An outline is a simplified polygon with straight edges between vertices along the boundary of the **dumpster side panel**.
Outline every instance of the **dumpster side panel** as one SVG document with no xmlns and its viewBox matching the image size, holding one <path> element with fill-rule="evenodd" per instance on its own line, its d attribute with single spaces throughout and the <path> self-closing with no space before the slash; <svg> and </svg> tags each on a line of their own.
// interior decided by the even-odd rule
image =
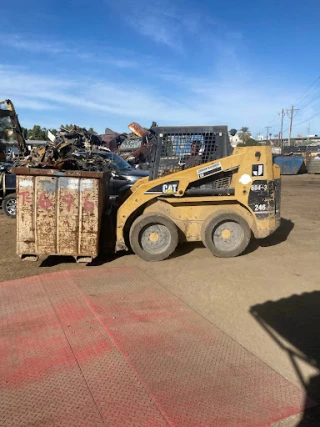
<svg viewBox="0 0 320 427">
<path fill-rule="evenodd" d="M 303 157 L 295 157 L 283 156 L 279 156 L 274 159 L 274 163 L 280 166 L 281 170 L 281 175 L 291 175 L 289 174 L 295 175 L 302 171 L 302 165 L 304 164 L 304 160 Z"/>
<path fill-rule="evenodd" d="M 17 252 L 20 256 L 25 255 L 69 255 L 77 257 L 96 257 L 99 251 L 101 220 L 105 204 L 108 200 L 108 184 L 111 174 L 105 173 L 75 171 L 57 172 L 59 171 L 16 168 L 17 182 L 17 199 L 18 203 L 17 216 Z"/>
<path fill-rule="evenodd" d="M 99 200 L 100 190 L 100 184 L 99 180 L 82 178 L 80 181 L 80 200 L 79 243 L 78 251 L 79 255 L 86 255 L 97 256 L 99 249 L 99 238 L 98 238 L 100 229 L 99 225 L 100 211 L 101 210 L 100 205 L 101 201 Z"/>
<path fill-rule="evenodd" d="M 35 254 L 35 228 L 34 217 L 35 187 L 35 178 L 30 176 L 17 176 L 16 194 L 17 194 L 17 255 L 28 254 Z"/>
<path fill-rule="evenodd" d="M 78 255 L 79 216 L 79 195 L 80 179 L 76 178 L 60 177 L 58 187 L 57 221 L 57 253 L 76 256 Z"/>
<path fill-rule="evenodd" d="M 35 188 L 36 190 L 35 204 L 36 238 L 36 254 L 53 254 L 57 253 L 57 247 L 56 243 L 57 239 L 57 218 L 56 214 L 57 196 L 57 185 L 58 181 L 56 177 L 44 176 L 37 176 Z"/>
</svg>

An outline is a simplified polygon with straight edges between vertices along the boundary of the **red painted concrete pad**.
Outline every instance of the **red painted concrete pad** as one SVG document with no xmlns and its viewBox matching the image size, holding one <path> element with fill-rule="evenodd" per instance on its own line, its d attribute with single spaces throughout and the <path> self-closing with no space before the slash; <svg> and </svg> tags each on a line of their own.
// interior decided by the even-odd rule
<svg viewBox="0 0 320 427">
<path fill-rule="evenodd" d="M 229 337 L 189 308 L 139 269 L 133 268 L 87 268 L 80 271 L 64 272 L 7 282 L 0 284 L 0 426 L 129 426 L 156 427 L 164 426 L 199 427 L 203 426 L 232 427 L 268 426 L 271 422 L 304 410 L 305 397 L 303 393 Z"/>
</svg>

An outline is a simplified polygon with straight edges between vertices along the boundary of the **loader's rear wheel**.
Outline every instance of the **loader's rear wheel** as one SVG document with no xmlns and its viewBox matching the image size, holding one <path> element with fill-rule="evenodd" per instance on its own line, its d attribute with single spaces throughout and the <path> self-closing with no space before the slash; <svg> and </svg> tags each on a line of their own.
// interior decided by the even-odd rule
<svg viewBox="0 0 320 427">
<path fill-rule="evenodd" d="M 251 231 L 249 226 L 245 220 L 240 216 L 236 214 L 231 213 L 229 214 L 223 214 L 213 217 L 210 221 L 210 218 L 205 224 L 202 233 L 202 240 L 205 245 L 215 256 L 223 258 L 235 257 L 241 254 L 247 247 L 251 238 Z"/>
<path fill-rule="evenodd" d="M 153 214 L 151 215 L 143 215 L 137 218 L 132 225 L 130 231 L 130 242 L 132 249 L 138 256 L 146 261 L 160 261 L 166 259 L 173 253 L 177 246 L 178 242 L 178 231 L 176 225 L 169 219 L 160 215 Z"/>
</svg>

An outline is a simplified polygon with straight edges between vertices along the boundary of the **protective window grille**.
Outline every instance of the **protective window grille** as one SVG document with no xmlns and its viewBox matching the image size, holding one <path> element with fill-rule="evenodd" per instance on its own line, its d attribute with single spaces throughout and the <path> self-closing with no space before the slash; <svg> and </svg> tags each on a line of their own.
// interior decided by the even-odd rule
<svg viewBox="0 0 320 427">
<path fill-rule="evenodd" d="M 154 179 L 172 173 L 206 163 L 231 154 L 231 148 L 228 136 L 227 127 L 199 127 L 177 128 L 167 128 L 157 127 L 152 129 L 157 134 L 152 148 L 151 163 L 151 170 L 150 179 Z"/>
</svg>

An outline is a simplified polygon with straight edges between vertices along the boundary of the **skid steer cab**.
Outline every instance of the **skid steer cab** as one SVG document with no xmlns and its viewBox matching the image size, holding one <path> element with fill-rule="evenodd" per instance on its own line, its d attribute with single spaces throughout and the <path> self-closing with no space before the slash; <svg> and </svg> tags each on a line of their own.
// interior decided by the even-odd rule
<svg viewBox="0 0 320 427">
<path fill-rule="evenodd" d="M 277 229 L 280 224 L 280 168 L 273 163 L 271 147 L 263 146 L 231 149 L 227 126 L 218 127 L 170 127 L 153 129 L 153 142 L 150 146 L 150 159 L 151 169 L 149 177 L 139 180 L 132 188 L 117 212 L 116 250 L 126 250 L 130 247 L 138 256 L 147 261 L 159 261 L 168 258 L 175 250 L 179 242 L 192 242 L 201 241 L 216 257 L 235 257 L 244 252 L 253 236 L 258 239 L 265 238 Z"/>
</svg>

